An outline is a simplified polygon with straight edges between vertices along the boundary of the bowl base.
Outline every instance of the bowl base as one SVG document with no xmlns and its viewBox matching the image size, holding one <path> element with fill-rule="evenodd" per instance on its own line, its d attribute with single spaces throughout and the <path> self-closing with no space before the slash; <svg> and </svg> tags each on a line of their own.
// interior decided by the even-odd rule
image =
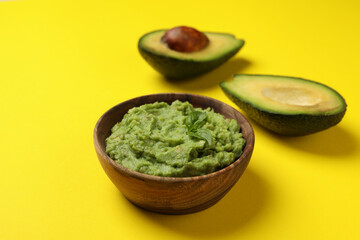
<svg viewBox="0 0 360 240">
<path fill-rule="evenodd" d="M 131 203 L 137 207 L 141 208 L 141 209 L 155 213 L 163 214 L 168 215 L 178 215 L 189 214 L 198 212 L 202 211 L 211 207 L 221 200 L 231 189 L 234 186 L 230 186 L 230 187 L 220 194 L 219 194 L 215 197 L 201 204 L 187 208 L 181 209 L 174 208 L 169 206 L 170 207 L 160 207 L 162 208 L 137 203 L 131 200 L 124 195 L 125 198 Z"/>
</svg>

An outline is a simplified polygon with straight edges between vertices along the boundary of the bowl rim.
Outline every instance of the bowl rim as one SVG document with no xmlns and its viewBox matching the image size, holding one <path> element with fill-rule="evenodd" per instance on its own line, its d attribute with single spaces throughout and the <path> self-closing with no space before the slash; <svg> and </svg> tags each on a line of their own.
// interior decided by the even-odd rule
<svg viewBox="0 0 360 240">
<path fill-rule="evenodd" d="M 246 117 L 241 113 L 237 110 L 231 106 L 217 99 L 202 95 L 190 93 L 170 93 L 159 93 L 143 95 L 126 100 L 119 103 L 115 105 L 102 114 L 96 123 L 94 128 L 93 135 L 93 139 L 95 147 L 96 152 L 101 155 L 101 157 L 115 169 L 119 172 L 125 173 L 131 177 L 141 180 L 148 180 L 160 182 L 170 182 L 177 183 L 184 182 L 205 180 L 229 171 L 239 165 L 248 158 L 246 165 L 250 162 L 250 158 L 254 148 L 255 138 L 254 131 L 250 123 Z M 98 137 L 98 130 L 100 125 L 105 117 L 116 108 L 120 106 L 138 99 L 159 96 L 167 96 L 165 95 L 184 96 L 188 95 L 198 97 L 217 102 L 233 110 L 243 119 L 243 123 L 240 127 L 241 131 L 243 129 L 242 125 L 246 124 L 250 132 L 249 137 L 250 143 L 247 138 L 242 153 L 239 158 L 235 159 L 231 164 L 221 169 L 214 172 L 203 175 L 187 177 L 171 177 L 159 176 L 151 175 L 135 171 L 127 168 L 118 163 L 108 156 L 105 151 L 101 147 Z M 246 157 L 250 154 L 249 158 Z"/>
</svg>

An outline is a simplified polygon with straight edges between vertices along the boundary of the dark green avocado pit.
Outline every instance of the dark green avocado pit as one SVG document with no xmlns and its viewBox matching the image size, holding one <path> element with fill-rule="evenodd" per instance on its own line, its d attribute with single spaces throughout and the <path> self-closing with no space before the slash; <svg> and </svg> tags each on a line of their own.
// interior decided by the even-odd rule
<svg viewBox="0 0 360 240">
<path fill-rule="evenodd" d="M 157 30 L 143 35 L 139 40 L 138 45 L 138 49 L 141 55 L 153 68 L 166 77 L 172 79 L 184 79 L 198 76 L 216 68 L 232 57 L 241 49 L 244 44 L 244 40 L 238 39 L 233 35 L 225 33 L 219 33 L 203 32 L 208 37 L 209 41 L 206 47 L 198 51 L 187 53 L 189 52 L 180 52 L 170 49 L 161 39 L 167 30 Z"/>
<path fill-rule="evenodd" d="M 264 127 L 276 133 L 293 136 L 300 136 L 322 131 L 338 124 L 342 119 L 346 111 L 347 106 L 343 97 L 335 90 L 323 84 L 313 81 L 300 78 L 282 76 L 266 75 L 235 74 L 232 81 L 219 83 L 225 94 L 236 104 L 250 117 Z"/>
</svg>

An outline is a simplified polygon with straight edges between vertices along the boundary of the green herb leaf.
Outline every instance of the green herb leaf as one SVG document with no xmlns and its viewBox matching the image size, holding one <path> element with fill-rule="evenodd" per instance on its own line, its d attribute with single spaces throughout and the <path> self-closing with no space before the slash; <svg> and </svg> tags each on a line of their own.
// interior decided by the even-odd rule
<svg viewBox="0 0 360 240">
<path fill-rule="evenodd" d="M 199 139 L 200 140 L 205 140 L 209 146 L 212 145 L 212 136 L 210 130 L 208 129 L 200 128 L 202 129 L 198 129 L 194 132 L 189 132 L 189 136 L 195 138 Z"/>
<path fill-rule="evenodd" d="M 205 140 L 210 146 L 212 143 L 212 136 L 210 130 L 201 128 L 206 122 L 207 113 L 198 111 L 194 111 L 189 114 L 185 120 L 185 124 L 187 127 L 189 136 L 195 138 L 202 140 Z"/>
<path fill-rule="evenodd" d="M 205 120 L 207 115 L 206 114 L 206 113 L 198 111 L 193 111 L 186 117 L 185 122 L 186 125 L 189 130 L 194 130 L 200 127 L 204 124 L 205 124 Z"/>
<path fill-rule="evenodd" d="M 193 128 L 196 129 L 200 128 L 201 127 L 205 124 L 206 117 L 207 117 L 206 113 L 202 112 L 198 112 L 201 114 L 198 114 L 197 119 L 193 124 Z"/>
</svg>

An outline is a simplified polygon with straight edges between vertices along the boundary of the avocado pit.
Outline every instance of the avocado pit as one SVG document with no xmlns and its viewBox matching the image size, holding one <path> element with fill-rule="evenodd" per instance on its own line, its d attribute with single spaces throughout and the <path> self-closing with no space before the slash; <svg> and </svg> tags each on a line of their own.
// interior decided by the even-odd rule
<svg viewBox="0 0 360 240">
<path fill-rule="evenodd" d="M 171 49 L 175 51 L 188 53 L 202 50 L 209 44 L 209 40 L 207 36 L 203 33 L 199 31 L 194 28 L 184 26 L 175 27 L 170 29 L 162 36 L 161 41 L 166 44 Z"/>
</svg>

